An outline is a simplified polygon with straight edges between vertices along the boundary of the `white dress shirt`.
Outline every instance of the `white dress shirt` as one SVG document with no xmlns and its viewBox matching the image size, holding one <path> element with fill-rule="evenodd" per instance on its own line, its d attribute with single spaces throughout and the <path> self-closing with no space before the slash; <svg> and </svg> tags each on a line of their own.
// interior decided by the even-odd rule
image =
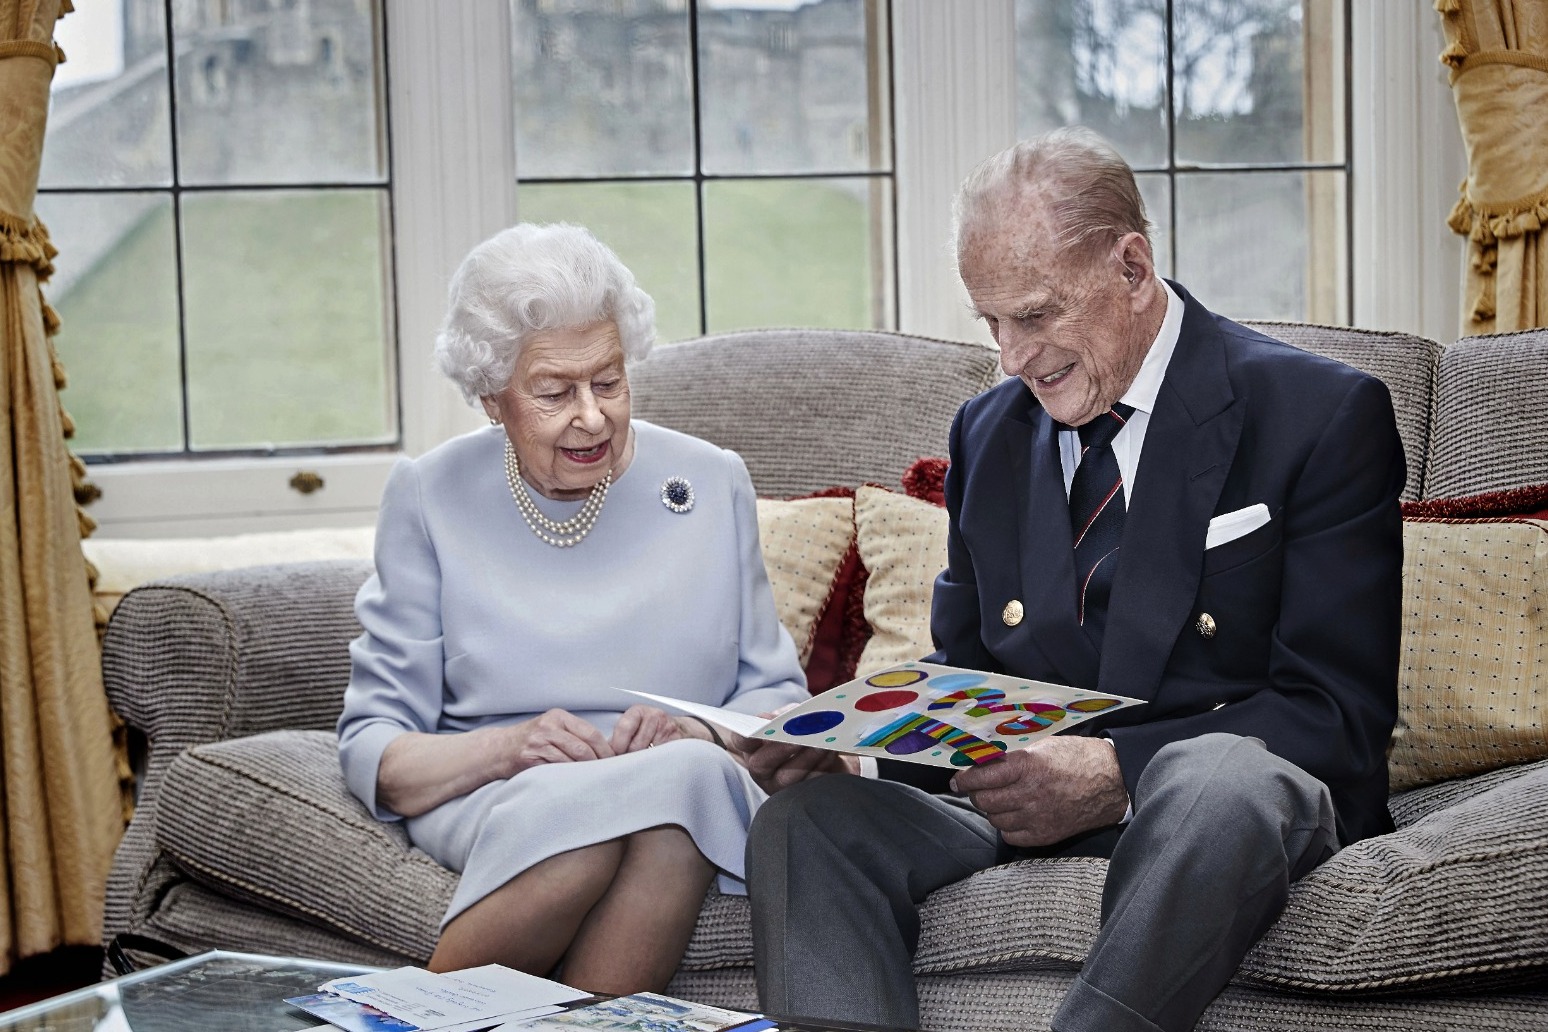
<svg viewBox="0 0 1548 1032">
<path fill-rule="evenodd" d="M 1115 436 L 1111 445 L 1122 476 L 1126 508 L 1130 498 L 1148 425 L 1168 366 L 1179 338 L 1184 305 L 1165 280 L 1159 280 L 1166 294 L 1167 306 L 1163 321 L 1132 384 L 1119 401 L 1134 408 L 1134 412 Z M 1077 429 L 1068 429 L 1059 432 L 1060 455 L 1067 497 L 1080 459 L 1081 445 Z"/>
</svg>

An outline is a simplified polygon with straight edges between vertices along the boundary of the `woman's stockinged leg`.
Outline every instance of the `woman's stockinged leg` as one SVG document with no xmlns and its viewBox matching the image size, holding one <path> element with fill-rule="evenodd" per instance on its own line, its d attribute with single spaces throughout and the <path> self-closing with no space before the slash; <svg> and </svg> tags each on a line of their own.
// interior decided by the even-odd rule
<svg viewBox="0 0 1548 1032">
<path fill-rule="evenodd" d="M 625 839 L 616 839 L 555 855 L 531 867 L 463 911 L 447 925 L 427 966 L 439 972 L 496 963 L 546 977 L 568 950 L 587 916 L 613 885 L 625 855 Z"/>
<path fill-rule="evenodd" d="M 682 959 L 715 870 L 683 828 L 663 825 L 626 836 L 623 858 L 611 886 L 583 920 L 564 963 L 564 982 L 593 992 L 622 994 L 664 990 Z"/>
</svg>

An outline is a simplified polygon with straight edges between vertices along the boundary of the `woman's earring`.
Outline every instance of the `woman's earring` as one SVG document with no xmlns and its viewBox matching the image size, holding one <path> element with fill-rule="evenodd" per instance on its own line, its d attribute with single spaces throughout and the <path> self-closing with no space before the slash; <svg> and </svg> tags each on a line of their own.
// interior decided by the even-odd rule
<svg viewBox="0 0 1548 1032">
<path fill-rule="evenodd" d="M 490 417 L 489 421 L 490 425 L 501 425 L 501 422 L 498 418 Z"/>
</svg>

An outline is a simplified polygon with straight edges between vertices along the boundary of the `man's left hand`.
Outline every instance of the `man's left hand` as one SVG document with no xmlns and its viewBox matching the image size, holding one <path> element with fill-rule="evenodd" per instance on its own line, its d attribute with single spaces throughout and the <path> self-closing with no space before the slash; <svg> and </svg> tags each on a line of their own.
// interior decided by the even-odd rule
<svg viewBox="0 0 1548 1032">
<path fill-rule="evenodd" d="M 1002 758 L 957 773 L 952 782 L 953 789 L 966 794 L 1012 847 L 1048 846 L 1086 831 L 1120 823 L 1130 803 L 1113 745 L 1093 738 L 1053 736 L 1026 748 L 1011 751 Z"/>
</svg>

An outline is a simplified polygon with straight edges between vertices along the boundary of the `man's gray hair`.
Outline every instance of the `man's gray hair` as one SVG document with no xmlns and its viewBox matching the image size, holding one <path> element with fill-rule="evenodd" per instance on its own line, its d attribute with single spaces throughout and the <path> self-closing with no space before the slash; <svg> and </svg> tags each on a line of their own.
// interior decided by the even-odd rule
<svg viewBox="0 0 1548 1032">
<path fill-rule="evenodd" d="M 576 225 L 520 223 L 477 245 L 464 259 L 451 279 L 447 314 L 436 340 L 436 360 L 442 372 L 455 383 L 470 405 L 507 387 L 521 347 L 533 332 L 584 327 L 609 319 L 617 324 L 626 361 L 645 357 L 655 339 L 655 304 L 616 254 L 587 230 Z"/>
<path fill-rule="evenodd" d="M 1000 204 L 1035 191 L 1045 196 L 1062 244 L 1073 251 L 1089 253 L 1133 231 L 1142 234 L 1149 243 L 1151 227 L 1132 170 L 1111 145 L 1097 133 L 1079 125 L 1054 130 L 1020 142 L 982 162 L 966 177 L 956 196 L 953 211 L 953 241 L 959 252 L 964 232 Z"/>
</svg>

